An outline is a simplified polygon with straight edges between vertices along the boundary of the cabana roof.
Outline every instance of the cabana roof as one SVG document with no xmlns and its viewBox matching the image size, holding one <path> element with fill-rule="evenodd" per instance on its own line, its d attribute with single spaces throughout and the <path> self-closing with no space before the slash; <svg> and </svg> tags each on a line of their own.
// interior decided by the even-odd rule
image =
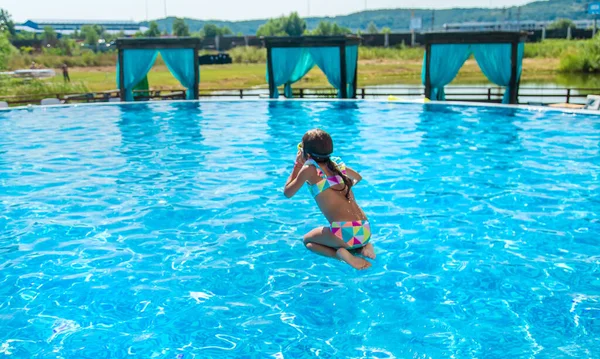
<svg viewBox="0 0 600 359">
<path fill-rule="evenodd" d="M 116 40 L 117 49 L 155 49 L 186 48 L 193 48 L 200 49 L 202 39 L 193 37 L 181 37 L 179 38 L 120 38 Z"/>
<path fill-rule="evenodd" d="M 527 33 L 523 32 L 491 31 L 487 32 L 433 32 L 424 34 L 424 41 L 425 45 L 430 44 L 468 44 L 491 43 L 514 43 L 525 42 L 527 38 Z"/>
<path fill-rule="evenodd" d="M 349 35 L 339 35 L 337 36 L 293 36 L 277 37 L 273 36 L 265 37 L 261 37 L 264 43 L 266 48 L 279 47 L 338 47 L 345 44 L 347 46 L 360 44 L 361 38 L 357 36 Z"/>
</svg>

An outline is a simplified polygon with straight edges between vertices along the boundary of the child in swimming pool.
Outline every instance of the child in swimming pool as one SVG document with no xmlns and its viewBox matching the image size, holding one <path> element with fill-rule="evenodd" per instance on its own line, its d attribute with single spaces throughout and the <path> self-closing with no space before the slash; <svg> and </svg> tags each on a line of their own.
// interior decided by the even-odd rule
<svg viewBox="0 0 600 359">
<path fill-rule="evenodd" d="M 360 270 L 370 267 L 371 263 L 362 258 L 353 255 L 351 251 L 368 258 L 375 259 L 374 246 L 370 243 L 371 235 L 370 225 L 366 216 L 356 202 L 351 188 L 363 178 L 358 173 L 345 165 L 338 157 L 331 157 L 333 150 L 333 143 L 329 134 L 319 129 L 314 129 L 306 133 L 298 147 L 298 151 L 294 168 L 285 185 L 284 194 L 291 199 L 306 182 L 310 191 L 322 212 L 330 223 L 330 227 L 323 227 L 315 228 L 304 236 L 304 245 L 311 251 L 326 257 L 337 258 Z"/>
</svg>

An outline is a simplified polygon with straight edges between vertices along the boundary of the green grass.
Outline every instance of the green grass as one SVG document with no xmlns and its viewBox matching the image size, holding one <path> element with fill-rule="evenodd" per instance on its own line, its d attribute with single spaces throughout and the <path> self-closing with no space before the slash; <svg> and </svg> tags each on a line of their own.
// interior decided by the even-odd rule
<svg viewBox="0 0 600 359">
<path fill-rule="evenodd" d="M 524 50 L 524 58 L 560 58 L 564 54 L 572 51 L 588 40 L 579 40 L 575 41 L 571 40 L 561 40 L 553 39 L 535 43 L 526 43 Z"/>
<path fill-rule="evenodd" d="M 0 96 L 19 96 L 36 98 L 40 96 L 47 95 L 78 93 L 84 93 L 88 92 L 88 88 L 83 82 L 79 82 L 67 84 L 63 82 L 40 80 L 28 80 L 5 78 L 0 77 Z"/>
<path fill-rule="evenodd" d="M 200 85 L 201 89 L 231 89 L 259 87 L 266 87 L 265 70 L 265 64 L 233 64 L 229 65 L 201 66 L 200 70 L 201 78 Z M 400 61 L 368 61 L 359 61 L 358 70 L 358 85 L 363 86 L 405 83 L 406 84 L 420 84 L 421 61 L 412 60 Z M 71 70 L 71 78 L 74 83 L 82 83 L 91 91 L 101 91 L 115 89 L 116 85 L 116 79 L 115 67 L 103 67 L 101 68 L 76 68 Z M 524 65 L 523 79 L 531 81 L 551 81 L 557 74 L 556 70 L 557 60 L 535 59 L 527 59 Z M 165 66 L 155 66 L 149 74 L 150 86 L 155 89 L 172 89 L 181 88 L 180 84 L 168 71 Z M 477 65 L 475 61 L 469 60 L 458 74 L 457 83 L 483 83 L 487 82 Z M 326 78 L 319 68 L 315 68 L 294 86 L 308 88 L 325 87 L 329 86 Z M 58 76 L 48 81 L 52 83 L 62 83 L 62 76 Z"/>
<path fill-rule="evenodd" d="M 577 46 L 562 54 L 559 66 L 559 71 L 565 73 L 600 73 L 600 37 L 596 37 L 595 39 L 578 42 Z"/>
<path fill-rule="evenodd" d="M 411 48 L 411 47 L 400 46 L 396 48 L 370 47 L 359 47 L 359 60 L 422 60 L 424 53 L 424 49 L 420 47 Z"/>
</svg>

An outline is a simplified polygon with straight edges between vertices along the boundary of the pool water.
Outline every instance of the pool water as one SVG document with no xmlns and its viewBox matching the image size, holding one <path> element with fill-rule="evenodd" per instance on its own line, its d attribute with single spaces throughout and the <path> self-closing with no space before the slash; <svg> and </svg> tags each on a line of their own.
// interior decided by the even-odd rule
<svg viewBox="0 0 600 359">
<path fill-rule="evenodd" d="M 600 116 L 520 109 L 369 102 L 264 102 L 169 103 L 41 108 L 0 112 L 0 357 L 29 358 L 495 358 L 600 358 Z M 337 153 L 366 179 L 355 188 L 356 197 L 372 223 L 377 257 L 371 269 L 359 273 L 345 264 L 313 255 L 301 244 L 304 232 L 327 223 L 305 189 L 289 201 L 282 194 L 302 133 L 317 126 L 332 133 Z"/>
</svg>

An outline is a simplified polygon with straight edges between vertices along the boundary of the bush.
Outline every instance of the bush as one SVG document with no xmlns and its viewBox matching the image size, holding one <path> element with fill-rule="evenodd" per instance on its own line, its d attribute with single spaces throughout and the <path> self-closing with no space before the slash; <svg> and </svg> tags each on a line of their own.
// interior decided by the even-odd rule
<svg viewBox="0 0 600 359">
<path fill-rule="evenodd" d="M 559 65 L 559 72 L 579 72 L 586 68 L 586 62 L 584 58 L 580 56 L 578 52 L 573 52 L 565 54 L 561 57 Z"/>
<path fill-rule="evenodd" d="M 243 63 L 247 64 L 252 63 L 266 63 L 266 49 L 263 49 L 255 47 L 235 47 L 228 52 L 232 59 L 233 63 Z"/>
<path fill-rule="evenodd" d="M 117 56 L 116 52 L 95 53 L 88 50 L 81 51 L 78 56 L 72 56 L 56 55 L 54 50 L 49 51 L 45 50 L 40 54 L 34 54 L 16 53 L 11 56 L 8 62 L 7 68 L 14 70 L 18 69 L 29 68 L 32 62 L 34 62 L 40 66 L 46 68 L 60 68 L 62 64 L 66 64 L 70 67 L 110 66 L 116 66 L 116 62 Z"/>
<path fill-rule="evenodd" d="M 33 97 L 45 95 L 63 94 L 70 93 L 84 93 L 89 92 L 86 86 L 81 83 L 75 83 L 51 82 L 47 80 L 36 80 L 38 79 L 29 80 L 17 79 L 5 77 L 0 77 L 0 96 L 5 96 L 17 94 L 20 96 L 28 96 Z"/>
<path fill-rule="evenodd" d="M 561 56 L 559 67 L 559 72 L 573 73 L 577 72 L 586 73 L 596 73 L 600 72 L 600 37 L 597 37 L 591 40 L 580 41 L 577 47 Z"/>
<path fill-rule="evenodd" d="M 6 69 L 8 66 L 11 57 L 16 55 L 20 52 L 9 42 L 8 36 L 6 32 L 0 31 L 0 69 Z"/>
<path fill-rule="evenodd" d="M 560 58 L 563 54 L 571 52 L 579 46 L 580 46 L 580 41 L 561 40 L 545 40 L 541 42 L 535 43 L 526 43 L 524 50 L 524 58 Z"/>
<path fill-rule="evenodd" d="M 422 60 L 424 55 L 424 49 L 420 47 L 409 47 L 403 45 L 393 48 L 371 47 L 359 47 L 359 60 L 380 60 L 384 59 L 399 60 Z"/>
<path fill-rule="evenodd" d="M 20 52 L 24 54 L 29 54 L 33 53 L 34 49 L 33 47 L 28 46 L 24 46 L 20 48 Z"/>
</svg>

